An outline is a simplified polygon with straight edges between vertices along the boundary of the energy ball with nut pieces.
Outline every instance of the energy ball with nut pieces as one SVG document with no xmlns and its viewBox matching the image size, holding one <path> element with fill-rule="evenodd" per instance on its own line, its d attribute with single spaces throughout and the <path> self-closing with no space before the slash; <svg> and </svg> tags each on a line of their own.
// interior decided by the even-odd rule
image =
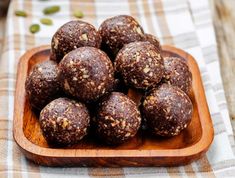
<svg viewBox="0 0 235 178">
<path fill-rule="evenodd" d="M 167 83 L 178 87 L 186 93 L 188 94 L 190 91 L 192 83 L 192 75 L 187 64 L 182 60 L 180 58 L 174 57 L 167 57 L 163 59 L 165 60 L 164 61 L 165 72 L 164 74 L 163 81 Z"/>
<path fill-rule="evenodd" d="M 74 20 L 67 23 L 62 26 L 57 30 L 52 39 L 51 44 L 51 53 L 52 60 L 55 60 L 59 63 L 66 54 L 74 49 L 85 46 L 89 46 L 99 48 L 101 44 L 101 37 L 93 25 L 89 24 L 89 23 L 78 20 Z"/>
<path fill-rule="evenodd" d="M 119 15 L 107 19 L 100 25 L 99 30 L 100 33 L 102 37 L 102 46 L 106 52 L 114 58 L 118 51 L 126 44 L 136 41 L 142 41 L 144 38 L 144 32 L 142 28 L 138 22 L 132 17 L 127 15 Z"/>
<path fill-rule="evenodd" d="M 59 64 L 60 74 L 60 80 L 62 84 L 64 90 L 67 94 L 71 95 L 79 100 L 87 103 L 94 102 L 107 93 L 111 91 L 113 87 L 114 77 L 114 71 L 112 63 L 106 54 L 102 51 L 96 48 L 90 47 L 82 47 L 72 51 L 67 54 Z"/>
<path fill-rule="evenodd" d="M 48 61 L 43 62 L 36 65 L 32 70 L 26 80 L 25 87 L 27 96 L 32 107 L 38 110 L 40 110 L 47 104 L 54 99 L 58 97 L 61 93 L 61 89 L 59 79 L 59 72 L 58 67 L 56 62 L 48 60 Z"/>
<path fill-rule="evenodd" d="M 67 98 L 59 98 L 54 100 L 44 107 L 40 114 L 39 122 L 44 136 L 49 143 L 49 144 L 53 144 L 57 146 L 65 146 L 74 144 L 81 140 L 87 133 L 87 130 L 89 126 L 90 118 L 88 111 L 85 105 L 79 102 L 74 101 Z"/>
<path fill-rule="evenodd" d="M 147 41 L 154 45 L 158 50 L 160 53 L 162 49 L 161 48 L 160 42 L 159 41 L 154 35 L 150 34 L 145 34 L 145 37 L 143 41 Z"/>
<path fill-rule="evenodd" d="M 157 88 L 152 90 L 145 98 L 141 107 L 141 111 L 143 116 L 146 120 L 146 124 L 149 129 L 154 135 L 167 136 L 174 136 L 179 134 L 182 130 L 186 128 L 192 119 L 193 107 L 192 103 L 188 96 L 180 89 L 177 87 L 166 84 L 164 84 Z"/>
<path fill-rule="evenodd" d="M 141 122 L 140 112 L 139 111 L 135 103 L 125 95 L 122 93 L 116 92 L 112 92 L 112 93 L 104 98 L 99 104 L 98 111 L 96 119 L 97 128 L 97 132 L 101 139 L 106 143 L 112 145 L 120 144 L 131 138 L 135 136 L 140 126 Z"/>
<path fill-rule="evenodd" d="M 163 59 L 160 53 L 153 44 L 152 44 L 148 42 L 134 42 L 126 45 L 119 51 L 115 60 L 115 68 L 118 73 L 120 73 L 124 80 L 127 85 L 132 86 L 138 89 L 143 89 L 145 90 L 154 86 L 160 82 L 162 78 L 164 71 Z"/>
</svg>

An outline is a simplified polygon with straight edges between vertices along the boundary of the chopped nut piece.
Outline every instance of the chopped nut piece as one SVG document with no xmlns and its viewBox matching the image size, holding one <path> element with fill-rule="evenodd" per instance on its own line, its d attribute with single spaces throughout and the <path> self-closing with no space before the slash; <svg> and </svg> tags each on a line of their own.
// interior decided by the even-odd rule
<svg viewBox="0 0 235 178">
<path fill-rule="evenodd" d="M 147 73 L 151 70 L 150 69 L 149 67 L 145 67 L 143 71 L 145 72 L 143 73 Z"/>
<path fill-rule="evenodd" d="M 87 41 L 88 39 L 86 32 L 85 34 L 82 34 L 81 37 L 83 40 Z"/>
</svg>

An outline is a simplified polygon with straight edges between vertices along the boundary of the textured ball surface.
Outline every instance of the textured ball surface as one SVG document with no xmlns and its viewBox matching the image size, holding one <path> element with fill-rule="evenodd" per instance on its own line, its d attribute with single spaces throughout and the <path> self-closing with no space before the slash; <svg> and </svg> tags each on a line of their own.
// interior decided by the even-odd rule
<svg viewBox="0 0 235 178">
<path fill-rule="evenodd" d="M 152 90 L 145 98 L 141 107 L 142 116 L 146 119 L 146 123 L 148 127 L 154 135 L 167 136 L 173 136 L 178 135 L 181 131 L 187 127 L 191 120 L 193 111 L 193 106 L 191 101 L 187 95 L 181 90 L 177 87 L 172 86 L 170 85 L 164 84 L 157 88 Z"/>
<path fill-rule="evenodd" d="M 160 42 L 159 41 L 154 35 L 150 34 L 145 34 L 145 37 L 143 41 L 147 41 L 154 45 L 157 49 L 160 53 L 162 49 L 161 48 Z"/>
<path fill-rule="evenodd" d="M 126 44 L 136 41 L 142 41 L 144 38 L 144 32 L 142 28 L 134 18 L 130 16 L 124 15 L 120 15 L 118 16 L 112 17 L 107 19 L 100 25 L 99 30 L 100 33 L 102 37 L 102 46 L 105 51 L 110 55 L 114 58 L 115 56 L 120 49 Z"/>
<path fill-rule="evenodd" d="M 74 144 L 80 140 L 87 134 L 87 130 L 89 126 L 90 118 L 88 111 L 85 105 L 79 102 L 65 98 L 59 98 L 52 101 L 41 111 L 39 120 L 40 124 L 43 134 L 48 142 L 56 145 L 63 146 Z"/>
<path fill-rule="evenodd" d="M 117 72 L 121 74 L 124 80 L 127 85 L 132 86 L 138 89 L 146 89 L 150 88 L 154 86 L 161 81 L 163 74 L 164 70 L 163 59 L 161 55 L 154 45 L 148 42 L 134 42 L 126 45 L 120 50 L 115 60 L 115 68 Z"/>
<path fill-rule="evenodd" d="M 52 61 L 46 61 L 36 65 L 32 70 L 26 80 L 25 87 L 27 96 L 32 107 L 38 110 L 40 110 L 47 104 L 54 99 L 58 97 L 61 93 L 61 89 L 59 81 L 59 72 L 58 67 L 56 62 Z"/>
<path fill-rule="evenodd" d="M 68 53 L 59 64 L 60 74 L 60 80 L 62 84 L 64 90 L 67 94 L 71 95 L 79 100 L 87 103 L 92 102 L 98 100 L 102 96 L 111 91 L 113 87 L 114 77 L 114 71 L 112 63 L 106 54 L 102 51 L 96 48 L 90 47 L 82 47 Z"/>
<path fill-rule="evenodd" d="M 112 92 L 109 96 L 105 97 L 99 105 L 98 110 L 97 119 L 96 117 L 97 128 L 97 132 L 103 141 L 109 144 L 118 144 L 122 143 L 131 138 L 134 137 L 138 130 L 140 126 L 141 120 L 140 113 L 135 103 L 125 95 L 121 93 L 117 92 Z"/>
<path fill-rule="evenodd" d="M 182 60 L 180 58 L 174 57 L 167 57 L 165 58 L 164 59 L 164 65 L 165 69 L 164 76 L 163 78 L 165 82 L 174 86 L 176 86 L 178 87 L 186 93 L 188 94 L 190 91 L 192 84 L 192 75 L 187 64 Z"/>
<path fill-rule="evenodd" d="M 65 24 L 58 29 L 54 35 L 51 42 L 51 50 L 52 54 L 51 55 L 52 59 L 57 61 L 58 62 L 69 52 L 77 48 L 85 46 L 89 46 L 99 48 L 101 44 L 101 37 L 99 33 L 96 30 L 94 26 L 86 22 L 80 21 L 81 20 L 77 20 L 75 21 L 71 21 Z"/>
</svg>

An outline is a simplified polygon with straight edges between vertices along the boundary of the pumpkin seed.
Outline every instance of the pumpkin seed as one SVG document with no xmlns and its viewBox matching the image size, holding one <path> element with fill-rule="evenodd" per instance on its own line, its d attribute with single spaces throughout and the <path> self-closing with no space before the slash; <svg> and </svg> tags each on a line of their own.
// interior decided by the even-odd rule
<svg viewBox="0 0 235 178">
<path fill-rule="evenodd" d="M 32 34 L 33 32 L 33 34 L 38 32 L 39 30 L 40 32 L 40 25 L 38 24 L 32 24 L 29 29 Z"/>
<path fill-rule="evenodd" d="M 51 7 L 46 7 L 43 11 L 44 14 L 46 15 L 55 13 L 60 11 L 60 6 L 49 6 Z"/>
<path fill-rule="evenodd" d="M 27 17 L 27 13 L 25 11 L 21 10 L 16 10 L 15 13 L 16 16 L 25 17 Z"/>
<path fill-rule="evenodd" d="M 83 12 L 79 10 L 76 11 L 72 14 L 77 18 L 83 18 L 84 16 Z"/>
<path fill-rule="evenodd" d="M 51 19 L 47 18 L 41 18 L 40 21 L 42 24 L 47 25 L 53 25 L 53 21 Z"/>
</svg>

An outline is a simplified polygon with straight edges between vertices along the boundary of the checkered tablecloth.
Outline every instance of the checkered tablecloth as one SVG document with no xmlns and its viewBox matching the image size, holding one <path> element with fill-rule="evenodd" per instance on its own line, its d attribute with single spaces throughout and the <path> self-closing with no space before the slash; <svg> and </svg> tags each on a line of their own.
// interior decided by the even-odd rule
<svg viewBox="0 0 235 178">
<path fill-rule="evenodd" d="M 0 61 L 0 177 L 26 177 L 30 178 L 43 177 L 99 177 L 105 176 L 109 177 L 113 176 L 120 177 L 192 177 L 235 177 L 234 137 L 229 117 L 221 78 L 214 31 L 208 1 L 206 0 L 140 0 L 136 1 L 132 0 L 113 1 L 103 0 L 59 0 L 55 1 L 25 0 L 12 0 L 9 8 L 6 25 L 6 32 L 3 42 L 2 51 Z M 83 10 L 85 17 L 82 19 L 93 24 L 98 27 L 105 18 L 120 14 L 129 14 L 137 18 L 144 28 L 146 32 L 156 35 L 160 40 L 162 44 L 171 44 L 183 49 L 193 55 L 197 61 L 199 65 L 209 107 L 214 126 L 215 134 L 214 140 L 209 150 L 204 157 L 197 161 L 185 166 L 175 167 L 158 167 L 136 168 L 127 167 L 119 168 L 54 168 L 38 166 L 33 163 L 26 160 L 15 143 L 12 136 L 14 97 L 17 64 L 21 55 L 27 50 L 42 44 L 50 44 L 51 37 L 58 27 L 73 18 L 73 11 L 78 9 Z M 49 26 L 41 25 L 41 31 L 33 35 L 29 31 L 29 26 L 33 23 L 39 23 L 39 19 L 43 17 L 42 9 L 51 5 L 61 5 L 61 12 L 49 16 L 54 22 L 54 26 Z M 24 9 L 28 14 L 27 18 L 18 17 L 13 14 L 16 9 Z"/>
</svg>

